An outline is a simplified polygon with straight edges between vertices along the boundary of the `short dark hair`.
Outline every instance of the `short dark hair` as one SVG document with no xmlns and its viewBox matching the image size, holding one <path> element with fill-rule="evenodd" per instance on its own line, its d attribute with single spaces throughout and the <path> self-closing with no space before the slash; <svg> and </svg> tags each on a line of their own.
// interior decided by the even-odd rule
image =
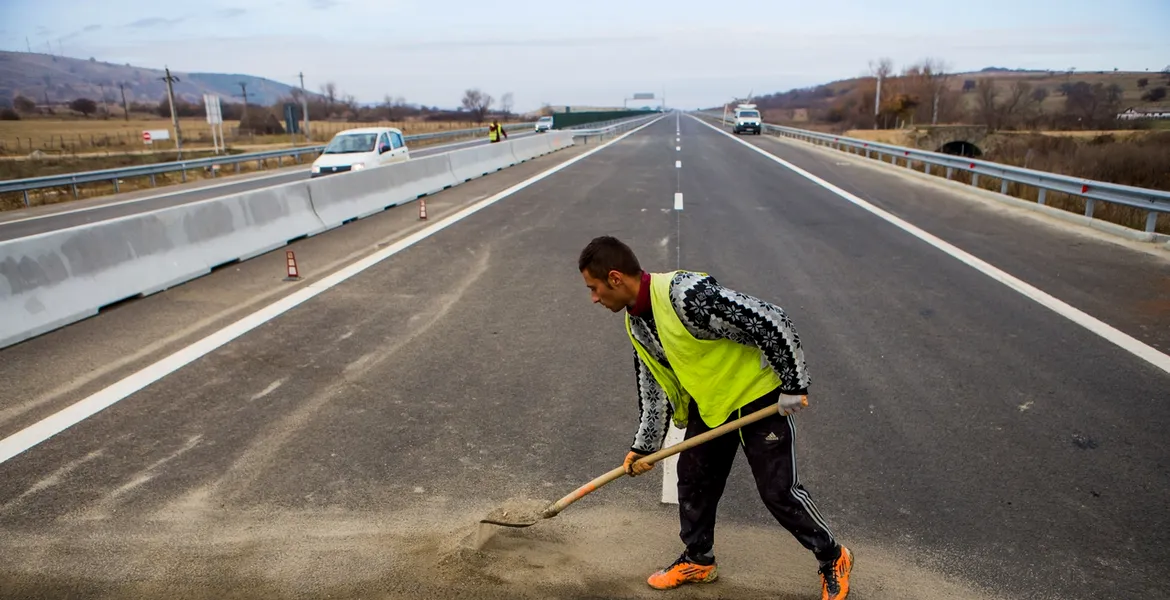
<svg viewBox="0 0 1170 600">
<path fill-rule="evenodd" d="M 579 258 L 579 271 L 587 272 L 596 279 L 605 279 L 610 271 L 617 271 L 628 276 L 636 276 L 642 274 L 642 269 L 636 256 L 629 246 L 612 236 L 600 236 L 592 240 L 582 251 Z"/>
</svg>

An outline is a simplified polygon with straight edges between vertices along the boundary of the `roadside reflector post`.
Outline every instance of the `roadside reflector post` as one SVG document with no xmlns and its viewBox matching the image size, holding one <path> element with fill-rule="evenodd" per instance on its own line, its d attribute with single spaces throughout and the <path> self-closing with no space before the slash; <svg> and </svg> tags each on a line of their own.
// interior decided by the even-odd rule
<svg viewBox="0 0 1170 600">
<path fill-rule="evenodd" d="M 286 256 L 287 276 L 284 281 L 296 281 L 300 279 L 299 271 L 296 260 L 295 255 L 293 251 L 286 251 Z"/>
<path fill-rule="evenodd" d="M 426 199 L 421 197 L 419 200 L 419 220 L 427 220 Z"/>
</svg>

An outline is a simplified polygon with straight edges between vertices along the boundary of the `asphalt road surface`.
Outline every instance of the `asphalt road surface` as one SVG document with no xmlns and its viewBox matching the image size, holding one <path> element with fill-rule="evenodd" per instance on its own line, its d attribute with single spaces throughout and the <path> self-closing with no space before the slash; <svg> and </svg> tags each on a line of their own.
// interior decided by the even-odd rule
<svg viewBox="0 0 1170 600">
<path fill-rule="evenodd" d="M 428 201 L 429 222 L 419 222 L 412 206 L 399 207 L 293 245 L 307 280 L 282 283 L 283 252 L 274 252 L 1 351 L 0 440 L 89 396 L 298 290 L 330 284 L 329 274 L 480 202 L 497 201 L 346 279 L 0 466 L 0 597 L 272 598 L 666 598 L 644 585 L 646 576 L 678 555 L 676 507 L 659 503 L 663 473 L 619 480 L 534 528 L 480 533 L 475 522 L 491 509 L 519 498 L 554 499 L 620 463 L 637 428 L 631 352 L 620 317 L 592 304 L 575 266 L 577 252 L 595 235 L 612 234 L 629 241 L 649 270 L 694 269 L 785 307 L 801 335 L 812 373 L 811 406 L 797 417 L 801 477 L 839 537 L 855 551 L 854 599 L 1167 597 L 1165 532 L 1170 524 L 1169 374 L 706 125 L 683 116 L 680 139 L 671 115 L 593 154 L 578 146 L 448 190 Z M 745 140 L 855 194 L 1165 353 L 1170 341 L 1170 259 L 1016 213 L 805 146 L 755 136 Z M 721 504 L 716 545 L 721 581 L 685 593 L 694 598 L 819 598 L 815 561 L 767 516 L 741 458 Z M 577 161 L 502 198 L 492 196 L 568 159 Z"/>
<path fill-rule="evenodd" d="M 77 202 L 54 205 L 0 215 L 0 241 L 19 238 L 64 228 L 87 224 L 248 191 L 309 179 L 308 165 L 278 170 L 274 173 L 248 175 L 241 177 L 229 177 L 222 180 L 207 180 L 189 185 L 170 186 L 170 192 L 154 189 Z M 411 157 L 422 157 L 489 143 L 486 138 L 433 146 L 424 146 L 411 151 Z M 535 135 L 531 132 L 511 133 L 509 140 Z"/>
</svg>

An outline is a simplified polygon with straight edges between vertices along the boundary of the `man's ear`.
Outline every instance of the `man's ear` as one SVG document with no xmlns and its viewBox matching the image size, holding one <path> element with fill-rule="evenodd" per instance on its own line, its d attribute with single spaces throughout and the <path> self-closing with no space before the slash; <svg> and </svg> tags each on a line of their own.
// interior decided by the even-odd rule
<svg viewBox="0 0 1170 600">
<path fill-rule="evenodd" d="M 607 283 L 611 288 L 615 288 L 623 282 L 624 280 L 621 273 L 616 270 L 611 270 L 607 275 Z"/>
</svg>

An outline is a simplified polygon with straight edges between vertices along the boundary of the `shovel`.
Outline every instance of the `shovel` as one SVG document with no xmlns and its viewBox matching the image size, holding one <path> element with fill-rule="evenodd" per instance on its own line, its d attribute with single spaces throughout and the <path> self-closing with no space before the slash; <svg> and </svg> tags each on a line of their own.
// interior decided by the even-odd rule
<svg viewBox="0 0 1170 600">
<path fill-rule="evenodd" d="M 479 522 L 517 528 L 530 527 L 541 520 L 554 517 L 570 505 L 607 484 L 627 474 L 624 466 L 619 466 L 584 485 L 542 510 L 528 511 L 521 510 L 507 511 L 496 510 Z M 713 439 L 777 413 L 779 405 L 773 404 L 768 407 L 724 424 L 718 427 L 639 459 L 636 463 L 653 464 L 666 458 L 697 446 Z"/>
</svg>

